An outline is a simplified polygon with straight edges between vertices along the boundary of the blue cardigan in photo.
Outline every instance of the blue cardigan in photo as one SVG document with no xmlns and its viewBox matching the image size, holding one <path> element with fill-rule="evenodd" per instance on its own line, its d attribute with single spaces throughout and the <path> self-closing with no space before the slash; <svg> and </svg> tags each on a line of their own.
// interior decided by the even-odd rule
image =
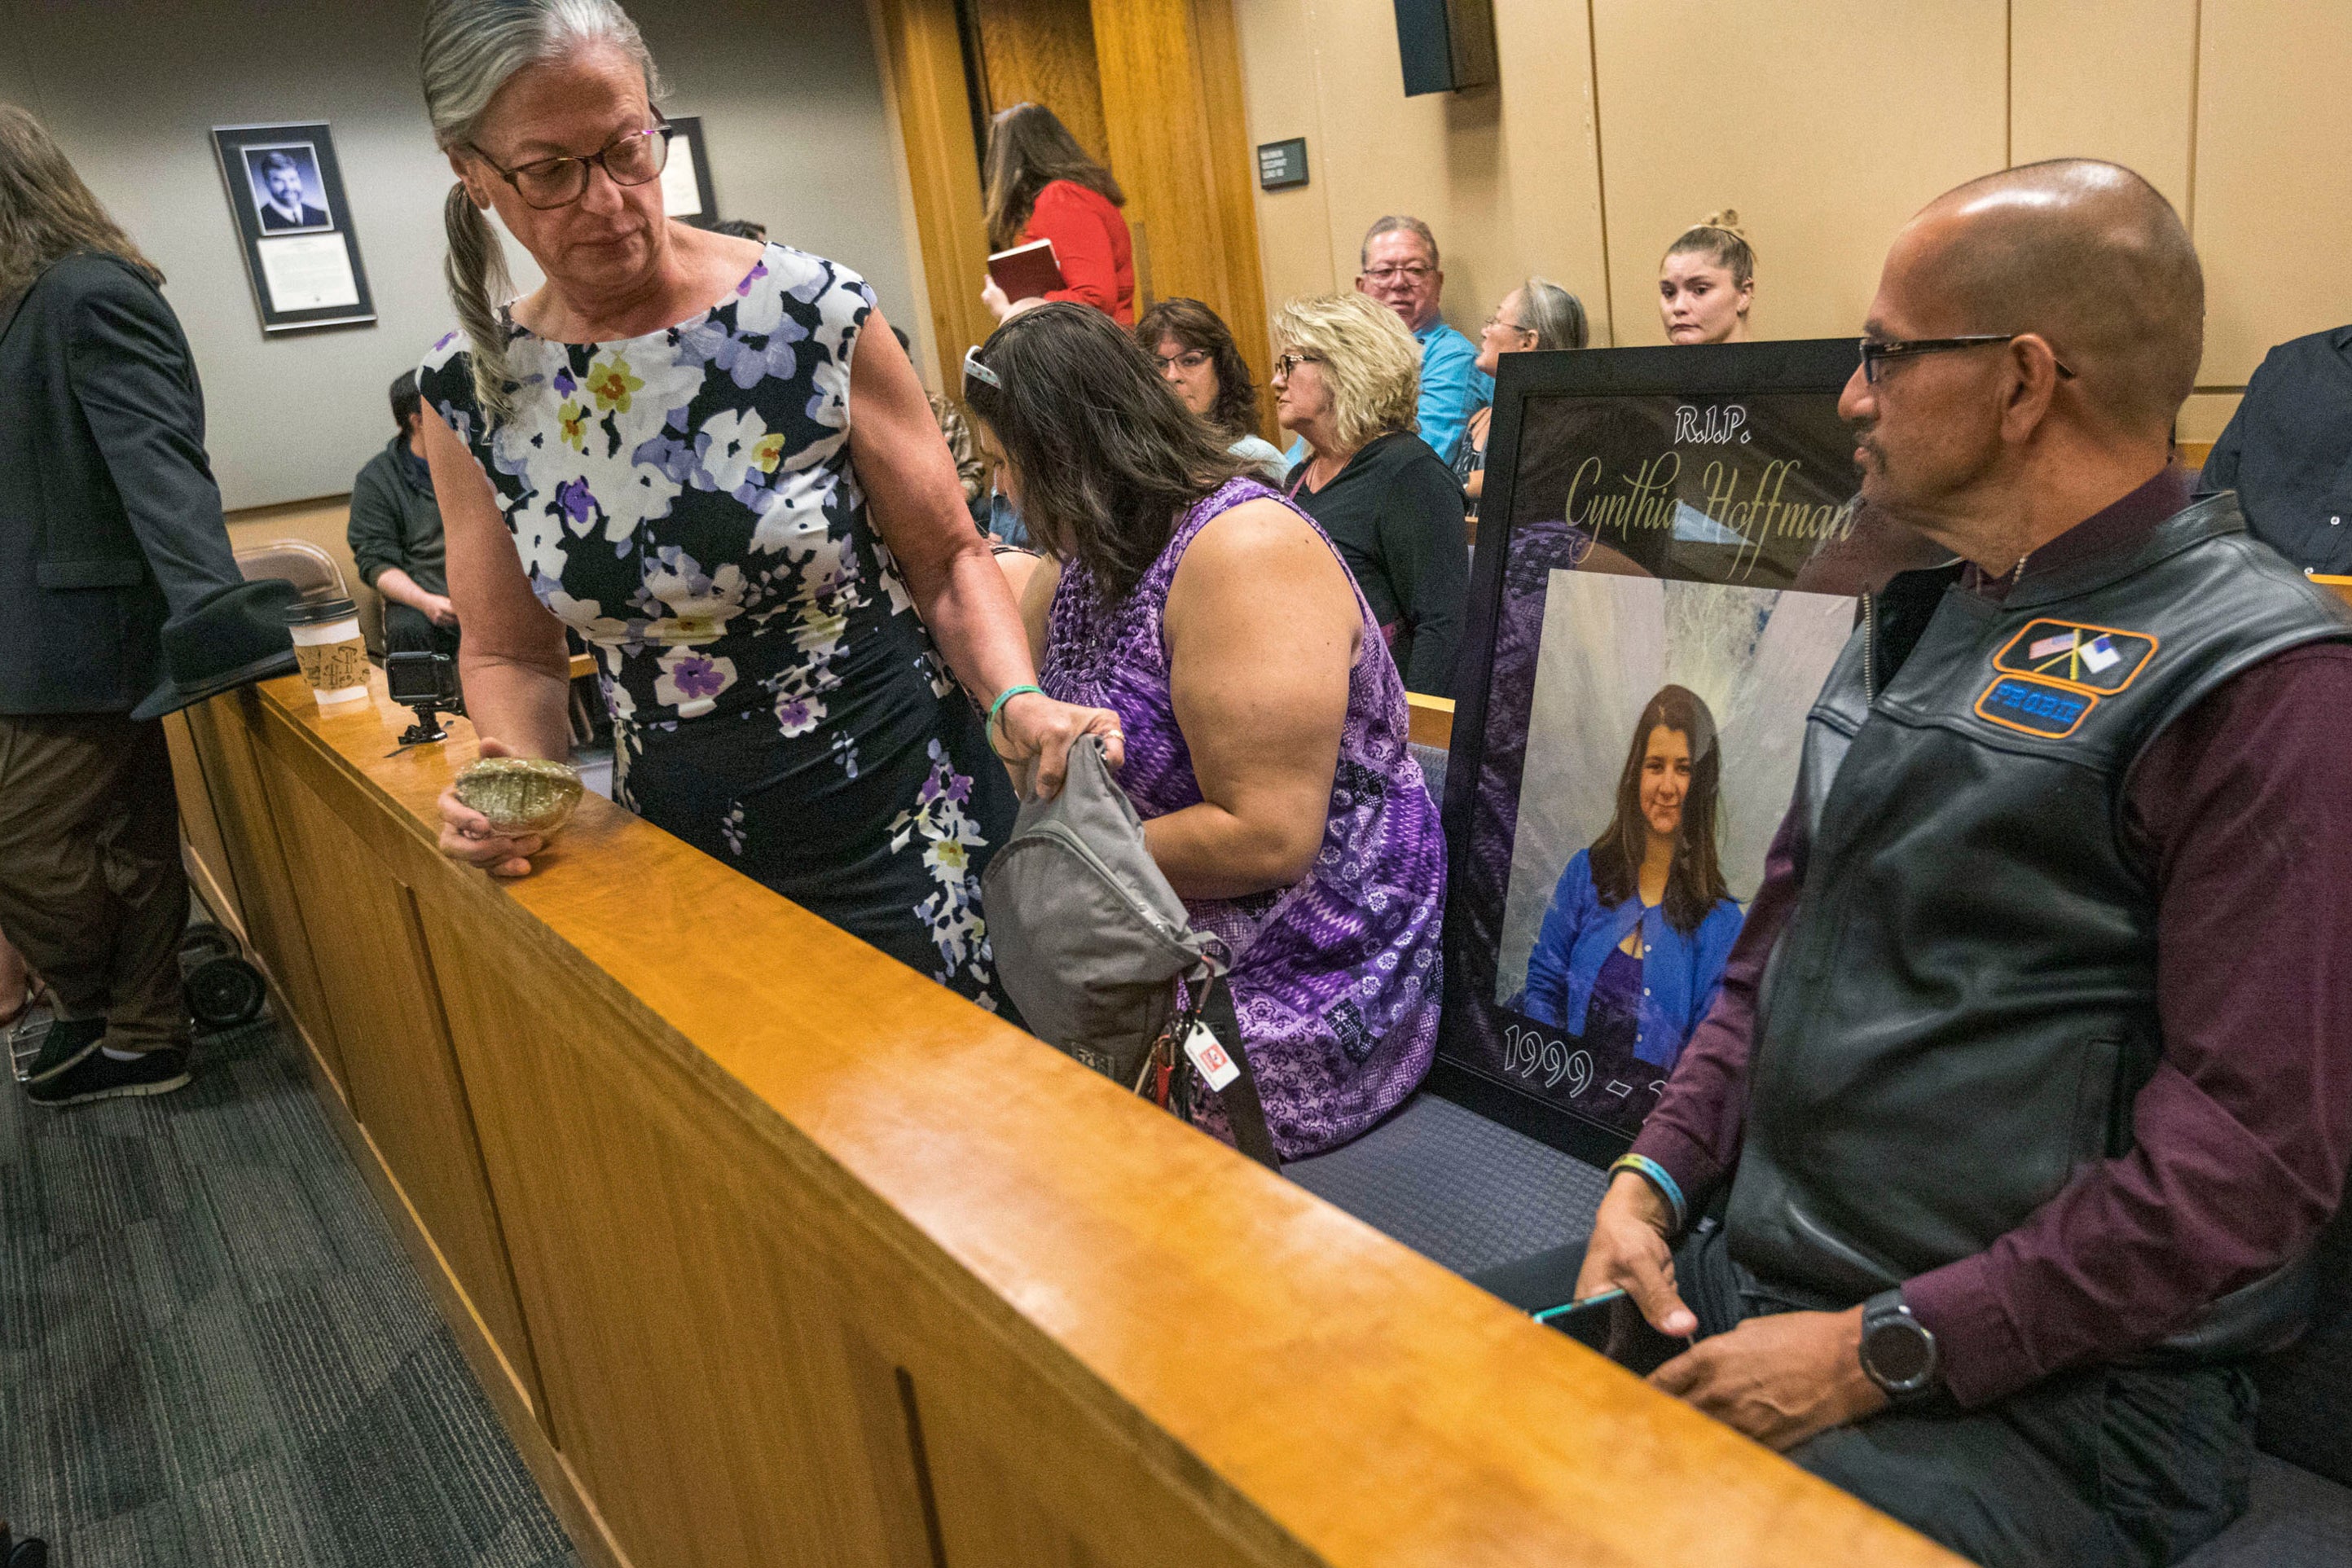
<svg viewBox="0 0 2352 1568">
<path fill-rule="evenodd" d="M 1611 907 L 1600 902 L 1591 873 L 1589 850 L 1579 850 L 1564 869 L 1545 915 L 1531 956 L 1520 1009 L 1528 1017 L 1580 1037 L 1596 977 L 1611 952 L 1639 925 L 1645 951 L 1636 1054 L 1643 1061 L 1670 1069 L 1688 1039 L 1713 1004 L 1744 917 L 1738 903 L 1727 897 L 1716 903 L 1694 934 L 1684 934 L 1666 919 L 1662 909 L 1630 897 Z"/>
</svg>

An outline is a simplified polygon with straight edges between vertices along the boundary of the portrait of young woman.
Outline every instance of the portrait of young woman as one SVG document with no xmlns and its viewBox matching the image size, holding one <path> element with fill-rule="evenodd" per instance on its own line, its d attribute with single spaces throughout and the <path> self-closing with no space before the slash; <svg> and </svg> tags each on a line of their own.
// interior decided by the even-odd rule
<svg viewBox="0 0 2352 1568">
<path fill-rule="evenodd" d="M 1685 687 L 1668 684 L 1649 699 L 1635 727 L 1619 779 L 1614 814 L 1600 838 L 1572 857 L 1559 879 L 1535 942 L 1519 1011 L 1591 1043 L 1611 1044 L 1665 1071 L 1713 1001 L 1743 917 L 1719 867 L 1716 821 L 1723 761 L 1714 716 L 1704 701 Z"/>
</svg>

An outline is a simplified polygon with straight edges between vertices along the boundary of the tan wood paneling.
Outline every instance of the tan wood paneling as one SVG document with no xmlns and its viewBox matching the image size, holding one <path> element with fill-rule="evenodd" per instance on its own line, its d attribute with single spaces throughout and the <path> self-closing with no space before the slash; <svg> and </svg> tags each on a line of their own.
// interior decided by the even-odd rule
<svg viewBox="0 0 2352 1568">
<path fill-rule="evenodd" d="M 1268 193 L 1253 187 L 1265 291 L 1269 308 L 1291 298 L 1330 292 L 1354 277 L 1352 264 L 1341 274 L 1335 262 L 1335 219 L 1330 198 L 1333 163 L 1347 155 L 1326 131 L 1323 115 L 1324 94 L 1308 0 L 1232 0 L 1245 115 L 1244 137 L 1252 145 L 1302 137 L 1307 141 L 1310 179 L 1306 185 Z"/>
<path fill-rule="evenodd" d="M 2242 399 L 2240 392 L 2195 392 L 2185 402 L 2176 421 L 2176 435 L 2180 440 L 2198 440 L 2210 444 L 2217 439 L 2234 415 Z"/>
<path fill-rule="evenodd" d="M 1921 1564 L 1951 1561 L 1910 1534 L 700 854 L 595 799 L 525 881 L 498 884 L 433 854 L 432 800 L 471 754 L 470 733 L 387 757 L 406 716 L 387 703 L 322 717 L 297 680 L 280 680 L 226 716 L 266 732 L 246 760 L 315 800 L 415 896 L 545 1388 L 554 1461 L 531 1430 L 523 1444 L 571 1520 L 610 1524 L 611 1557 L 651 1568 L 793 1563 L 1035 1563 L 1076 1564 L 1578 1563 Z M 299 841 L 335 837 L 304 808 Z M 1653 1504 L 1704 1496 L 1704 1511 Z"/>
<path fill-rule="evenodd" d="M 324 988 L 354 1115 L 382 1153 L 386 1167 L 449 1262 L 453 1275 L 537 1406 L 535 1364 L 479 1155 L 467 1089 L 457 1071 L 410 889 L 383 864 L 304 782 L 297 756 L 274 756 L 267 785 L 301 915 Z"/>
<path fill-rule="evenodd" d="M 278 829 L 256 762 L 251 737 L 257 728 L 259 698 L 250 688 L 214 698 L 185 710 L 193 742 L 205 769 L 252 955 L 292 1008 L 292 1019 L 341 1092 L 348 1093 L 348 1080 L 281 846 Z"/>
<path fill-rule="evenodd" d="M 1243 58 L 1250 143 L 1307 136 L 1311 183 L 1298 190 L 1255 194 L 1268 302 L 1354 286 L 1361 235 L 1376 217 L 1393 213 L 1420 216 L 1435 229 L 1446 274 L 1443 308 L 1446 319 L 1470 335 L 1504 296 L 1531 274 L 1544 277 L 1577 294 L 1587 307 L 1597 345 L 1611 341 L 1588 16 L 1583 0 L 1495 0 L 1495 24 L 1506 85 L 1450 95 L 1403 96 L 1392 8 L 1355 0 L 1230 0 Z"/>
<path fill-rule="evenodd" d="M 1114 170 L 1130 197 L 1130 213 L 1148 224 L 1156 297 L 1200 298 L 1231 327 L 1254 375 L 1264 381 L 1270 373 L 1265 307 L 1258 267 L 1256 233 L 1249 193 L 1254 177 L 1235 120 L 1238 97 L 1234 45 L 1223 0 L 1097 0 L 1094 29 Z"/>
<path fill-rule="evenodd" d="M 2352 167 L 2352 116 L 2343 111 L 2347 64 L 2352 62 L 2352 5 L 2294 0 L 2208 0 L 2203 6 L 2199 77 L 2194 233 L 2209 277 L 2206 354 L 2200 386 L 2242 388 L 2270 346 L 2352 320 L 2352 202 L 2346 198 L 2346 170 Z"/>
<path fill-rule="evenodd" d="M 1097 66 L 1096 24 L 1087 0 L 967 0 L 961 8 L 981 69 L 987 101 L 981 106 L 983 119 L 1023 101 L 1039 102 L 1053 110 L 1085 150 L 1108 165 L 1114 158 Z"/>
<path fill-rule="evenodd" d="M 2197 75 L 2198 0 L 2011 0 L 2011 158 L 2017 164 L 2065 156 L 2095 157 L 2123 163 L 2147 177 L 2186 217 L 2189 211 L 2192 104 Z"/>
<path fill-rule="evenodd" d="M 1619 343 L 1664 343 L 1654 289 L 1661 255 L 1680 231 L 1718 208 L 1736 208 L 1759 254 L 1752 330 L 1766 340 L 1849 335 L 1860 330 L 1891 235 L 1922 204 L 1955 184 L 2004 165 L 2007 57 L 2004 0 L 1819 0 L 1803 7 L 1759 6 L 1743 0 L 1593 0 L 1612 291 Z"/>
<path fill-rule="evenodd" d="M 242 936 L 245 922 L 218 819 L 186 713 L 169 714 L 162 721 L 169 750 L 191 876 L 200 898 L 218 919 Z"/>
<path fill-rule="evenodd" d="M 1191 0 L 1201 93 L 1201 118 L 1207 129 L 1208 183 L 1216 214 L 1216 270 L 1223 289 L 1217 307 L 1234 332 L 1244 360 L 1261 390 L 1261 433 L 1274 438 L 1279 432 L 1267 386 L 1272 372 L 1268 305 L 1261 266 L 1256 221 L 1255 151 L 1248 138 L 1240 64 L 1240 47 L 1230 0 Z"/>
<path fill-rule="evenodd" d="M 967 349 L 984 341 L 994 324 L 980 299 L 988 252 L 982 215 L 980 179 L 954 0 L 873 0 L 901 130 L 944 396 L 961 400 L 960 365 Z"/>
<path fill-rule="evenodd" d="M 1412 744 L 1449 749 L 1455 708 L 1455 700 L 1408 692 L 1410 738 Z"/>
</svg>

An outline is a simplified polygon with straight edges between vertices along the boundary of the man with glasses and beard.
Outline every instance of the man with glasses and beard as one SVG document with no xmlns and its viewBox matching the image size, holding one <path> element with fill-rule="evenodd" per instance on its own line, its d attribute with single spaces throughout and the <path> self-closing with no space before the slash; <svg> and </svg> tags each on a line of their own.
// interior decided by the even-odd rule
<svg viewBox="0 0 2352 1568">
<path fill-rule="evenodd" d="M 1895 239 L 1842 408 L 1857 431 L 1864 497 L 1956 558 L 1876 593 L 1810 716 L 1801 781 L 1723 986 L 1604 1198 L 1576 1293 L 1622 1286 L 1653 1329 L 1696 1341 L 1651 1381 L 1979 1563 L 2140 1565 L 2175 1563 L 2247 1508 L 2255 1395 L 2245 1364 L 2300 1332 L 2315 1242 L 2339 1206 L 2352 1145 L 2352 968 L 2342 960 L 2352 886 L 2342 782 L 2352 773 L 2352 615 L 2247 532 L 2233 497 L 2194 502 L 2168 437 L 2202 353 L 2202 272 L 2179 215 L 2145 180 L 2114 164 L 2067 159 L 1988 175 L 1931 203 Z"/>
<path fill-rule="evenodd" d="M 260 225 L 267 232 L 294 231 L 329 227 L 328 213 L 308 202 L 301 165 L 290 152 L 272 150 L 260 160 L 258 167 L 263 185 L 259 212 Z"/>
</svg>

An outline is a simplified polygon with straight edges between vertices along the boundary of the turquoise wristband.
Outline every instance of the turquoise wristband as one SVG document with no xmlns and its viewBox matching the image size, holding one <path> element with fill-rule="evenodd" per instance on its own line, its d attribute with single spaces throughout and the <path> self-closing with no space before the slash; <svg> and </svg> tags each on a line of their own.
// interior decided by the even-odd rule
<svg viewBox="0 0 2352 1568">
<path fill-rule="evenodd" d="M 1668 1203 L 1674 1218 L 1675 1229 L 1678 1233 L 1685 1227 L 1687 1219 L 1685 1197 L 1678 1185 L 1664 1166 L 1649 1157 L 1634 1154 L 1626 1154 L 1614 1162 L 1609 1168 L 1612 1175 L 1621 1170 L 1633 1172 L 1653 1186 Z"/>
<path fill-rule="evenodd" d="M 1039 686 L 1030 684 L 1022 684 L 1010 686 L 998 695 L 990 707 L 986 722 L 987 728 L 994 729 L 999 727 L 1002 710 L 1012 698 L 1024 694 L 1045 695 Z"/>
</svg>

